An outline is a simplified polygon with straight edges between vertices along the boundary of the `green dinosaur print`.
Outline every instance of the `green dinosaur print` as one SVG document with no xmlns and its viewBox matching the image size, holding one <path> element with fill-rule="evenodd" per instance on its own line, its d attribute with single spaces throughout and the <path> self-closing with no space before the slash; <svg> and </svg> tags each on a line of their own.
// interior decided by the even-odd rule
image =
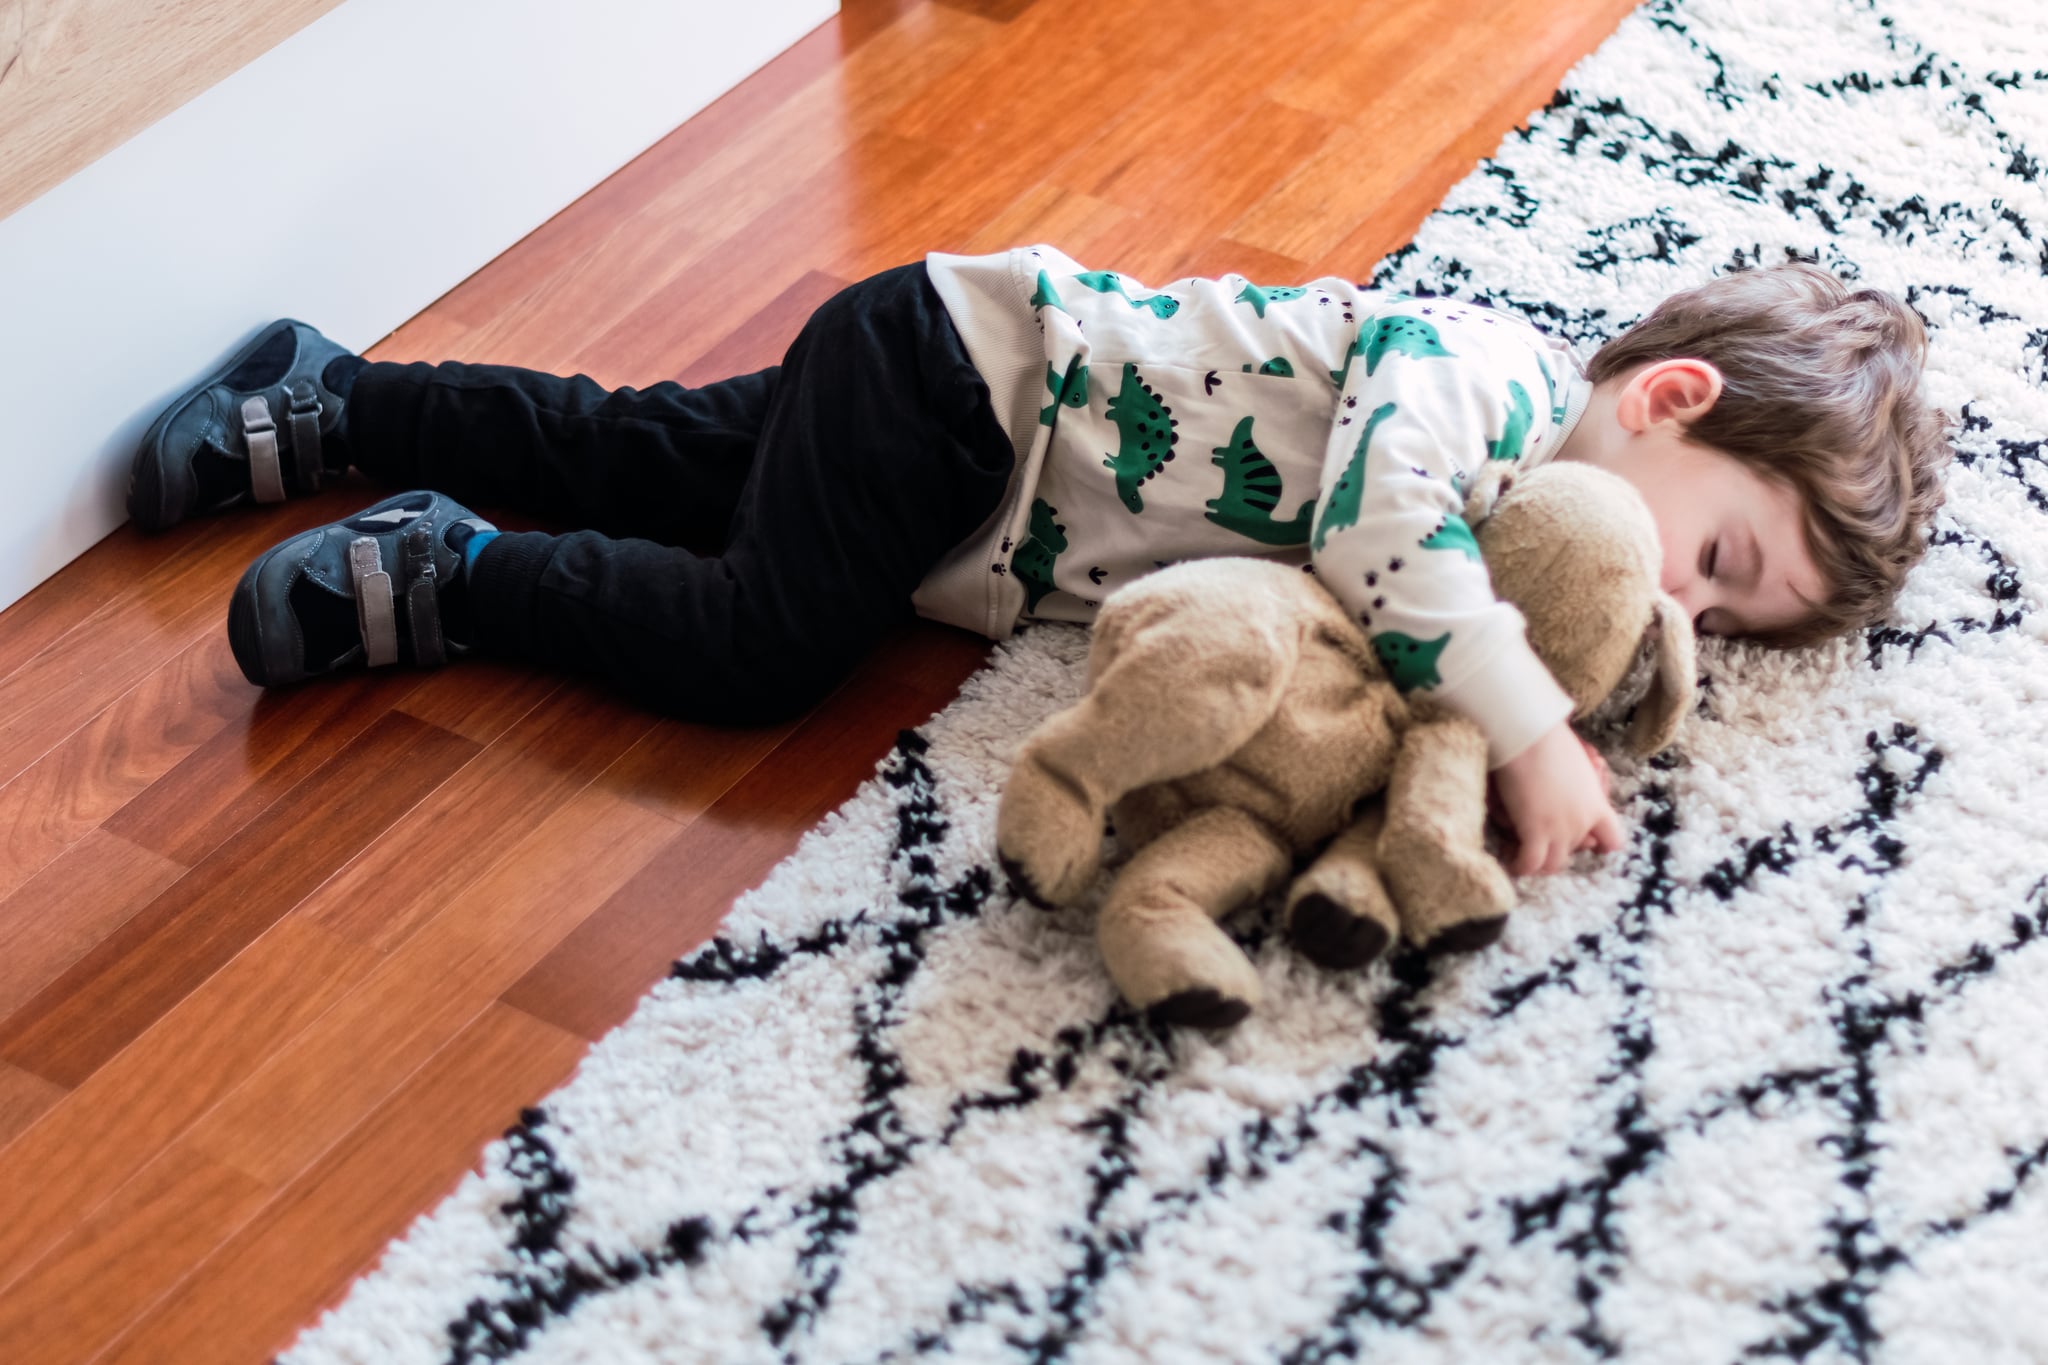
<svg viewBox="0 0 2048 1365">
<path fill-rule="evenodd" d="M 1469 526 L 1461 516 L 1454 514 L 1447 514 L 1434 531 L 1420 542 L 1420 548 L 1432 550 L 1459 550 L 1475 561 L 1479 561 L 1482 557 L 1474 535 Z"/>
<path fill-rule="evenodd" d="M 1371 644 L 1397 689 L 1404 693 L 1418 688 L 1427 689 L 1438 686 L 1442 681 L 1436 665 L 1452 635 L 1448 632 L 1432 640 L 1420 640 L 1399 632 L 1389 631 L 1374 636 Z"/>
<path fill-rule="evenodd" d="M 1353 456 L 1324 501 L 1323 514 L 1314 534 L 1312 549 L 1319 552 L 1332 531 L 1355 525 L 1358 518 L 1365 477 L 1365 463 L 1369 444 L 1377 427 L 1396 410 L 1396 404 L 1389 402 L 1379 406 L 1370 416 L 1356 446 Z"/>
<path fill-rule="evenodd" d="M 1284 356 L 1276 356 L 1258 365 L 1257 373 L 1274 376 L 1293 378 L 1294 372 L 1291 364 Z M 1248 361 L 1240 368 L 1245 372 L 1252 372 L 1254 368 Z"/>
<path fill-rule="evenodd" d="M 1559 401 L 1559 390 L 1557 382 L 1551 371 L 1548 361 L 1539 355 L 1537 359 L 1548 388 L 1551 407 L 1550 411 L 1553 424 L 1561 426 L 1567 415 L 1568 403 Z"/>
<path fill-rule="evenodd" d="M 1028 537 L 1016 548 L 1011 561 L 1012 574 L 1024 585 L 1027 595 L 1027 611 L 1034 610 L 1042 598 L 1056 590 L 1053 577 L 1056 558 L 1069 548 L 1063 527 L 1054 520 L 1057 511 L 1040 498 L 1034 499 L 1030 516 Z"/>
<path fill-rule="evenodd" d="M 1157 475 L 1166 463 L 1172 460 L 1179 434 L 1171 429 L 1179 423 L 1153 390 L 1140 379 L 1134 363 L 1124 363 L 1119 391 L 1108 402 L 1106 414 L 1118 429 L 1120 441 L 1117 454 L 1104 460 L 1105 467 L 1114 471 L 1118 497 L 1134 515 L 1143 511 L 1139 485 Z"/>
<path fill-rule="evenodd" d="M 1509 409 L 1503 433 L 1500 440 L 1488 443 L 1489 460 L 1517 460 L 1523 454 L 1524 444 L 1532 424 L 1534 412 L 1530 394 L 1518 381 L 1510 380 L 1508 384 L 1509 394 Z"/>
<path fill-rule="evenodd" d="M 1396 352 L 1418 358 L 1435 356 L 1454 357 L 1442 344 L 1434 326 L 1417 318 L 1397 316 L 1378 319 L 1370 329 L 1361 331 L 1346 356 L 1343 370 L 1330 372 L 1332 379 L 1340 389 L 1344 387 L 1353 358 L 1364 357 L 1368 377 L 1373 374 L 1379 361 L 1389 352 Z"/>
<path fill-rule="evenodd" d="M 1179 302 L 1164 294 L 1155 294 L 1142 299 L 1133 299 L 1124 288 L 1120 279 L 1114 272 L 1098 271 L 1078 274 L 1074 279 L 1089 288 L 1104 293 L 1118 293 L 1134 309 L 1148 309 L 1159 319 L 1171 318 L 1178 310 Z"/>
<path fill-rule="evenodd" d="M 1263 320 L 1267 304 L 1288 301 L 1299 298 L 1307 292 L 1305 287 L 1261 287 L 1248 282 L 1235 298 L 1233 302 L 1249 302 L 1254 308 L 1257 316 Z"/>
<path fill-rule="evenodd" d="M 1245 416 L 1237 425 L 1227 446 L 1215 448 L 1212 461 L 1224 469 L 1224 488 L 1221 496 L 1207 501 L 1205 517 L 1221 526 L 1265 545 L 1284 546 L 1307 543 L 1315 499 L 1304 501 L 1292 521 L 1277 521 L 1272 515 L 1280 500 L 1282 481 L 1276 467 L 1258 449 L 1252 437 L 1253 416 Z"/>
<path fill-rule="evenodd" d="M 1042 269 L 1038 273 L 1036 291 L 1029 302 L 1031 307 L 1038 309 L 1049 306 L 1065 311 L 1064 306 L 1046 270 Z"/>
<path fill-rule="evenodd" d="M 1039 423 L 1051 427 L 1058 406 L 1062 404 L 1076 408 L 1086 406 L 1088 367 L 1076 358 L 1070 365 L 1069 375 L 1062 376 L 1048 364 L 1046 382 L 1054 401 L 1039 412 Z"/>
</svg>

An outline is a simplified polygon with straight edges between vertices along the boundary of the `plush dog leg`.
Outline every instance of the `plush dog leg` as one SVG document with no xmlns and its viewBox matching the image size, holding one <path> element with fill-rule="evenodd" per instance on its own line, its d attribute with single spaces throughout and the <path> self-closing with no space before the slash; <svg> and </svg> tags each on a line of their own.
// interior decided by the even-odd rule
<svg viewBox="0 0 2048 1365">
<path fill-rule="evenodd" d="M 1305 955 L 1322 966 L 1339 970 L 1364 966 L 1380 956 L 1400 931 L 1399 918 L 1376 865 L 1377 847 L 1384 822 L 1383 807 L 1376 801 L 1368 803 L 1353 821 L 1291 885 L 1285 914 L 1290 936 Z"/>
<path fill-rule="evenodd" d="M 1404 737 L 1386 797 L 1386 824 L 1379 839 L 1377 863 L 1398 908 L 1404 935 L 1416 946 L 1432 952 L 1470 951 L 1498 940 L 1514 902 L 1512 883 L 1496 859 L 1485 850 L 1486 742 L 1476 725 L 1462 717 L 1421 709 Z"/>
<path fill-rule="evenodd" d="M 1120 872 L 1101 911 L 1097 936 L 1110 974 L 1129 1003 L 1168 1023 L 1218 1028 L 1236 1025 L 1258 1002 L 1261 994 L 1257 976 L 1246 956 L 1215 922 L 1224 915 L 1277 886 L 1291 865 L 1291 855 L 1267 826 L 1243 811 L 1217 807 L 1200 811 L 1143 848 Z"/>
<path fill-rule="evenodd" d="M 1286 623 L 1210 616 L 1191 627 L 1198 602 L 1162 601 L 1133 591 L 1122 612 L 1104 611 L 1090 654 L 1091 689 L 1079 703 L 1047 719 L 1021 747 L 1005 787 L 996 822 L 999 859 L 1017 890 L 1040 905 L 1061 905 L 1077 899 L 1097 873 L 1106 811 L 1122 796 L 1143 786 L 1203 771 L 1233 754 L 1270 719 L 1298 658 L 1300 631 Z"/>
</svg>

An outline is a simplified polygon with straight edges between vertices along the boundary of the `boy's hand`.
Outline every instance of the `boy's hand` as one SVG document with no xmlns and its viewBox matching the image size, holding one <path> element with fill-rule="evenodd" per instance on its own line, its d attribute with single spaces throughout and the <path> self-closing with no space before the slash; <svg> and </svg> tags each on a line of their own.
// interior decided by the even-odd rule
<svg viewBox="0 0 2048 1365">
<path fill-rule="evenodd" d="M 1573 732 L 1568 722 L 1562 722 L 1492 775 L 1519 846 L 1509 870 L 1517 876 L 1562 871 L 1575 851 L 1613 852 L 1624 846 L 1619 819 L 1609 801 L 1605 762 Z"/>
</svg>

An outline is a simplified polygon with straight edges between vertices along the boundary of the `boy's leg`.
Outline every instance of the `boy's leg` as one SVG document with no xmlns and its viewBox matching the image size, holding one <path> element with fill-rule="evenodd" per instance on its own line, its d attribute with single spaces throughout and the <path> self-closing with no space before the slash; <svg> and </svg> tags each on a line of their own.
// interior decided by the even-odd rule
<svg viewBox="0 0 2048 1365">
<path fill-rule="evenodd" d="M 910 595 L 931 565 L 985 522 L 1005 491 L 1015 456 L 977 373 L 920 263 L 865 280 L 826 302 L 806 325 L 777 374 L 761 380 L 765 397 L 753 463 L 741 487 L 725 553 L 713 559 L 646 538 L 583 531 L 561 536 L 531 533 L 480 538 L 460 585 L 436 580 L 459 594 L 463 645 L 601 675 L 656 708 L 705 719 L 744 721 L 791 714 L 830 690 L 888 625 L 910 615 Z M 263 577 L 260 559 L 237 594 L 238 610 L 268 638 L 297 639 L 314 603 L 341 628 L 348 618 L 323 600 L 336 592 L 285 574 L 263 603 L 241 602 Z M 523 489 L 567 488 L 572 481 L 543 450 L 524 445 L 513 466 Z M 465 496 L 510 501 L 482 457 L 463 459 L 455 477 Z M 354 637 L 304 652 L 325 672 L 327 659 L 354 661 Z M 608 491 L 657 489 L 626 465 Z M 388 590 L 401 611 L 418 586 L 400 571 Z M 556 421 L 563 404 L 524 404 L 535 423 Z M 452 386 L 430 381 L 416 386 L 428 404 Z M 435 458 L 423 428 L 414 459 Z M 364 584 L 388 592 L 369 563 Z M 510 388 L 499 376 L 484 389 L 501 396 Z M 264 557 L 298 555 L 291 541 Z M 609 432 L 597 444 L 622 449 Z"/>
<path fill-rule="evenodd" d="M 709 544 L 722 537 L 746 475 L 777 371 L 770 369 L 693 390 L 671 383 L 607 392 L 583 375 L 566 378 L 504 366 L 369 363 L 297 320 L 282 319 L 261 330 L 230 360 L 168 404 L 137 446 L 129 490 L 129 513 L 143 530 L 162 531 L 194 515 L 311 494 L 353 462 L 375 477 L 409 487 L 430 486 L 466 497 L 608 531 Z"/>
<path fill-rule="evenodd" d="M 365 363 L 349 385 L 339 447 L 355 468 L 393 487 L 435 489 L 464 503 L 498 506 L 610 534 L 707 547 L 722 540 L 746 480 L 780 370 L 774 367 L 694 389 L 672 382 L 608 391 L 584 375 L 564 377 L 515 367 L 446 362 L 439 364 Z"/>
<path fill-rule="evenodd" d="M 933 564 L 986 521 L 1006 490 L 1015 451 L 995 418 L 987 391 L 920 262 L 857 283 L 820 307 L 791 346 L 767 404 L 756 454 L 721 557 L 705 558 L 643 539 L 615 539 L 596 533 L 500 535 L 476 559 L 468 582 L 479 648 L 597 673 L 660 709 L 705 719 L 747 721 L 792 714 L 835 686 L 891 624 L 911 616 L 910 595 Z"/>
</svg>

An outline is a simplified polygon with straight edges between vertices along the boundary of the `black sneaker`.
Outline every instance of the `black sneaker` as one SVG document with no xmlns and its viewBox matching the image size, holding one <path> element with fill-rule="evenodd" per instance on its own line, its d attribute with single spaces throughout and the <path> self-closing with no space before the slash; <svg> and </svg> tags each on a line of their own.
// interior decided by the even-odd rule
<svg viewBox="0 0 2048 1365">
<path fill-rule="evenodd" d="M 476 529 L 492 529 L 462 506 L 437 493 L 416 490 L 388 498 L 352 516 L 297 535 L 260 555 L 246 570 L 231 599 L 228 624 L 231 649 L 244 675 L 258 686 L 275 687 L 345 669 L 402 662 L 431 668 L 466 652 L 466 594 L 460 553 L 445 542 L 447 529 L 460 521 Z"/>
<path fill-rule="evenodd" d="M 274 502 L 319 491 L 324 476 L 341 473 L 346 463 L 322 444 L 340 421 L 343 400 L 327 387 L 322 373 L 333 359 L 353 354 L 304 323 L 284 318 L 265 328 L 226 365 L 173 401 L 151 426 L 135 456 L 128 497 L 129 514 L 143 531 L 163 531 L 191 517 L 249 502 Z"/>
</svg>

